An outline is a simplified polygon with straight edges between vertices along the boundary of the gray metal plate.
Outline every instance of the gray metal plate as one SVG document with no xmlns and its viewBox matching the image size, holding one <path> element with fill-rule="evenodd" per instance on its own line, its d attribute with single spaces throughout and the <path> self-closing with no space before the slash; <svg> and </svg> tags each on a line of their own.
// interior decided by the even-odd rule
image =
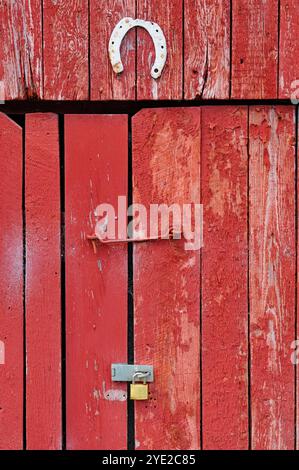
<svg viewBox="0 0 299 470">
<path fill-rule="evenodd" d="M 117 382 L 133 382 L 133 377 L 136 372 L 148 372 L 149 374 L 146 380 L 148 382 L 153 382 L 154 378 L 154 373 L 152 365 L 133 365 L 127 364 L 115 363 L 111 365 L 112 381 Z"/>
</svg>

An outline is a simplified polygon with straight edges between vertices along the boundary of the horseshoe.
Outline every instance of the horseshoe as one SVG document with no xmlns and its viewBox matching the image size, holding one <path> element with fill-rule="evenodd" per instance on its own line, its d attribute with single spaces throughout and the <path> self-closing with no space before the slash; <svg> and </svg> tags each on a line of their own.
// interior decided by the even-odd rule
<svg viewBox="0 0 299 470">
<path fill-rule="evenodd" d="M 158 24 L 153 22 L 125 17 L 117 23 L 111 35 L 109 42 L 109 56 L 114 72 L 118 74 L 122 72 L 124 69 L 121 59 L 120 50 L 121 43 L 124 37 L 129 30 L 135 27 L 141 27 L 147 30 L 153 41 L 155 49 L 155 61 L 151 70 L 151 76 L 155 79 L 159 78 L 164 68 L 167 56 L 167 49 L 166 40 L 162 30 Z"/>
</svg>

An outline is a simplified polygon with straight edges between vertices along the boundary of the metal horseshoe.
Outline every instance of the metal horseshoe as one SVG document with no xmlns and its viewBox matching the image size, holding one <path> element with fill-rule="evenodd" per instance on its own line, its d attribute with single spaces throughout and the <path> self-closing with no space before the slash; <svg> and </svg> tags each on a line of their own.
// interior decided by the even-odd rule
<svg viewBox="0 0 299 470">
<path fill-rule="evenodd" d="M 115 27 L 111 35 L 109 42 L 109 56 L 114 72 L 118 74 L 122 72 L 124 69 L 121 59 L 120 50 L 121 43 L 124 37 L 129 30 L 135 27 L 142 27 L 148 31 L 153 41 L 155 49 L 155 61 L 151 70 L 151 76 L 155 79 L 159 78 L 164 68 L 167 56 L 167 49 L 166 40 L 162 30 L 159 25 L 153 22 L 127 17 L 121 19 Z"/>
</svg>

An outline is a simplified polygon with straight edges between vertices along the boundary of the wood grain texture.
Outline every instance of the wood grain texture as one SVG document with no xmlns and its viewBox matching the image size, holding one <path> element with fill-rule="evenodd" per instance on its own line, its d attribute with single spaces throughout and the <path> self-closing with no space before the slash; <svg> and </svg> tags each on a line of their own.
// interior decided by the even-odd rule
<svg viewBox="0 0 299 470">
<path fill-rule="evenodd" d="M 162 29 L 166 38 L 167 46 L 167 60 L 160 78 L 156 80 L 151 77 L 150 72 L 155 56 L 153 43 L 151 37 L 144 29 L 138 27 L 137 38 L 137 100 L 162 99 L 182 99 L 183 93 L 183 87 L 182 83 L 183 73 L 183 50 L 182 45 L 183 33 L 182 26 L 183 5 L 182 0 L 165 0 L 162 2 L 159 0 L 137 0 L 137 17 L 146 20 L 158 23 Z"/>
<path fill-rule="evenodd" d="M 276 107 L 255 107 L 250 109 L 250 214 L 250 262 L 249 266 L 250 282 L 250 327 L 251 349 L 251 396 L 252 418 L 252 449 L 292 449 L 294 445 L 294 399 L 294 368 L 291 362 L 291 346 L 295 333 L 295 152 L 294 147 L 295 141 L 294 108 L 278 106 Z"/>
<path fill-rule="evenodd" d="M 18 99 L 25 99 L 38 97 L 42 99 L 42 31 L 41 0 L 22 0 L 14 1 L 10 0 L 0 2 L 0 20 L 1 24 L 0 33 L 0 81 L 3 81 L 5 92 L 5 100 Z"/>
<path fill-rule="evenodd" d="M 0 195 L 0 222 L 1 226 L 0 249 L 1 258 L 0 267 L 0 341 L 4 342 L 5 354 L 5 363 L 0 365 L 0 450 L 11 450 L 22 449 L 23 445 L 23 310 L 23 232 L 22 209 L 22 129 L 6 116 L 0 113 L 0 172 L 1 176 Z"/>
<path fill-rule="evenodd" d="M 278 53 L 278 0 L 240 0 L 232 2 L 232 98 L 245 99 L 262 99 L 271 98 L 273 99 L 277 97 L 277 75 Z"/>
<path fill-rule="evenodd" d="M 185 0 L 184 5 L 184 99 L 229 99 L 230 62 L 230 0 Z"/>
<path fill-rule="evenodd" d="M 88 16 L 88 0 L 71 0 L 67 1 L 59 0 L 43 0 L 43 34 L 44 80 L 44 97 L 48 100 L 85 100 L 89 98 L 88 41 L 88 25 L 89 21 Z"/>
<path fill-rule="evenodd" d="M 119 195 L 127 196 L 127 163 L 128 133 L 127 116 L 117 115 L 67 115 L 65 124 L 66 192 L 66 292 L 67 364 L 67 449 L 125 449 L 127 438 L 126 400 L 127 396 L 127 384 L 111 382 L 111 362 L 127 362 L 127 248 L 125 244 L 99 246 L 96 254 L 86 236 L 93 233 L 95 224 L 94 210 L 100 203 L 110 203 L 117 208 L 117 199 Z"/>
<path fill-rule="evenodd" d="M 91 71 L 91 100 L 106 100 L 110 99 L 131 100 L 135 100 L 136 82 L 135 78 L 136 64 L 136 30 L 130 31 L 123 40 L 121 48 L 121 56 L 124 67 L 124 71 L 120 74 L 116 75 L 113 70 L 109 59 L 108 48 L 109 39 L 116 24 L 123 18 L 127 16 L 135 18 L 135 0 L 93 0 L 90 4 L 90 41 L 92 45 L 90 49 Z"/>
<path fill-rule="evenodd" d="M 248 163 L 247 140 L 247 117 L 248 111 L 246 107 L 227 106 L 203 108 L 202 114 L 202 201 L 204 208 L 204 244 L 202 252 L 202 381 L 203 449 L 248 449 L 248 342 L 247 284 L 248 258 L 247 227 L 247 173 Z"/>
<path fill-rule="evenodd" d="M 134 248 L 134 301 L 135 323 L 135 363 L 154 364 L 155 382 L 150 385 L 150 401 L 136 403 L 135 418 L 136 449 L 198 449 L 200 445 L 200 258 L 200 251 L 185 251 L 185 239 L 180 240 L 165 240 L 136 244 Z M 135 203 L 142 203 L 148 209 L 151 203 L 177 204 L 200 203 L 200 108 L 170 109 L 141 110 L 133 119 L 133 199 Z"/>
<path fill-rule="evenodd" d="M 299 2 L 296 0 L 280 0 L 280 36 L 279 59 L 279 98 L 285 98 L 289 99 L 295 92 L 295 98 L 299 99 L 299 67 L 297 59 L 299 52 Z"/>
<path fill-rule="evenodd" d="M 27 363 L 26 386 L 26 417 L 27 449 L 36 449 L 53 450 L 61 448 L 62 435 L 61 388 L 61 282 L 60 266 L 61 262 L 60 237 L 60 173 L 58 127 L 58 117 L 53 114 L 28 114 L 26 118 L 25 192 L 26 216 L 26 355 Z"/>
</svg>

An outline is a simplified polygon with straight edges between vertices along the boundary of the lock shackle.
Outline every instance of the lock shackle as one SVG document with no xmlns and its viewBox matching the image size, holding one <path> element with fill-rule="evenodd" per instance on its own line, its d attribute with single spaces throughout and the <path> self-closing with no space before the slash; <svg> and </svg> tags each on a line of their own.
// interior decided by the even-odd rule
<svg viewBox="0 0 299 470">
<path fill-rule="evenodd" d="M 148 372 L 144 372 L 138 371 L 133 374 L 133 378 L 132 383 L 134 384 L 136 380 L 143 381 L 144 385 L 145 384 L 147 383 L 146 378 L 151 374 Z"/>
</svg>

